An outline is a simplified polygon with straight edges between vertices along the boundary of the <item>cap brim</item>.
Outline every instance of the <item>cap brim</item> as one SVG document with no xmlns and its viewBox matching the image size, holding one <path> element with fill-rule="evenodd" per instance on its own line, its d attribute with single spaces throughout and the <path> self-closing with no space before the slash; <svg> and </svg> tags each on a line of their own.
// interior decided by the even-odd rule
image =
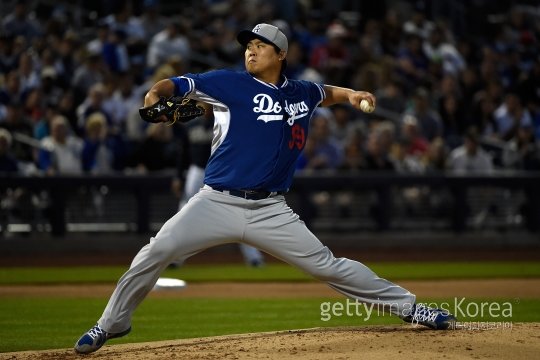
<svg viewBox="0 0 540 360">
<path fill-rule="evenodd" d="M 246 47 L 249 42 L 254 39 L 258 39 L 264 42 L 269 44 L 274 45 L 270 40 L 251 31 L 247 30 L 243 30 L 239 32 L 237 36 L 237 40 L 242 46 Z"/>
</svg>

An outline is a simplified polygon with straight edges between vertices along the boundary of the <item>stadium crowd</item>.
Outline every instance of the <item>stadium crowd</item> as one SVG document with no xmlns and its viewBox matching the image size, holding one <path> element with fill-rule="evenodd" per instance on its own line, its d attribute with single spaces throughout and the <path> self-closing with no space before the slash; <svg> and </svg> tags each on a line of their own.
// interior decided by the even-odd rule
<svg viewBox="0 0 540 360">
<path fill-rule="evenodd" d="M 235 37 L 238 31 L 262 22 L 274 23 L 290 38 L 286 76 L 366 90 L 376 94 L 379 106 L 373 114 L 364 114 L 346 106 L 319 109 L 312 121 L 310 136 L 298 165 L 301 170 L 387 170 L 419 173 L 444 170 L 540 169 L 540 52 L 540 8 L 521 2 L 498 1 L 454 2 L 382 1 L 370 5 L 346 1 L 212 1 L 177 2 L 160 0 L 106 1 L 71 3 L 18 0 L 3 2 L 0 35 L 0 172 L 16 172 L 26 175 L 140 173 L 171 170 L 182 174 L 189 164 L 184 126 L 148 125 L 139 119 L 138 111 L 145 93 L 157 80 L 189 72 L 199 72 L 222 67 L 243 68 L 243 52 Z"/>
</svg>

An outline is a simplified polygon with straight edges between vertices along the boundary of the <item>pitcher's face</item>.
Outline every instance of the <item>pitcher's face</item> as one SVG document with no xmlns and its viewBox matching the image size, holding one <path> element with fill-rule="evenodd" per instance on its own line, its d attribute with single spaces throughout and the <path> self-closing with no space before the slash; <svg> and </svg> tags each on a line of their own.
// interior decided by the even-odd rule
<svg viewBox="0 0 540 360">
<path fill-rule="evenodd" d="M 253 75 L 259 75 L 266 72 L 277 71 L 281 71 L 281 60 L 283 55 L 282 53 L 278 54 L 272 45 L 266 43 L 258 39 L 252 39 L 247 45 L 245 52 L 245 66 L 247 71 Z"/>
</svg>

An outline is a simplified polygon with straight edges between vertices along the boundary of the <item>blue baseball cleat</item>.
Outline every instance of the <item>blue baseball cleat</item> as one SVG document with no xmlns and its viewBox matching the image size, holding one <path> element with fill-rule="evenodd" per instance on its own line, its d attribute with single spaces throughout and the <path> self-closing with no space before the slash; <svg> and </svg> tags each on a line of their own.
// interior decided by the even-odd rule
<svg viewBox="0 0 540 360">
<path fill-rule="evenodd" d="M 104 330 L 97 324 L 96 325 L 89 330 L 89 331 L 82 335 L 76 343 L 74 348 L 75 352 L 82 354 L 90 353 L 95 351 L 102 347 L 105 343 L 109 339 L 121 337 L 128 334 L 131 330 L 131 327 L 124 331 L 119 333 L 109 333 Z"/>
<path fill-rule="evenodd" d="M 455 316 L 451 314 L 446 310 L 441 309 L 431 308 L 422 304 L 414 304 L 411 314 L 403 318 L 404 321 L 414 324 L 418 324 L 426 326 L 432 329 L 439 330 L 445 330 L 449 328 L 454 328 L 457 320 Z"/>
</svg>

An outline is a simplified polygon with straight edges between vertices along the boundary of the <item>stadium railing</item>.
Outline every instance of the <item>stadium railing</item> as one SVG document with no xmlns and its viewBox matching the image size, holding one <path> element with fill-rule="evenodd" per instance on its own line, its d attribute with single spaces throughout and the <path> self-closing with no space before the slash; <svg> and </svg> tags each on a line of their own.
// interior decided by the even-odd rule
<svg viewBox="0 0 540 360">
<path fill-rule="evenodd" d="M 538 233 L 540 225 L 540 172 L 508 171 L 495 171 L 490 173 L 465 173 L 405 174 L 381 172 L 328 172 L 298 173 L 287 197 L 293 209 L 312 226 L 319 229 L 350 231 L 369 230 L 384 231 L 403 230 L 405 226 L 435 228 L 437 221 L 446 229 L 456 232 L 470 231 L 486 217 L 499 226 L 512 217 L 514 226 Z M 61 235 L 70 231 L 108 231 L 112 223 L 121 225 L 117 230 L 145 233 L 157 228 L 177 210 L 178 200 L 170 191 L 172 177 L 168 175 L 68 176 L 42 177 L 9 176 L 0 174 L 0 224 L 3 232 L 9 231 L 9 227 L 26 222 L 35 231 L 48 231 L 55 235 Z M 15 193 L 28 193 L 26 206 L 18 205 Z M 306 211 L 311 207 L 315 208 L 314 212 Z"/>
</svg>

